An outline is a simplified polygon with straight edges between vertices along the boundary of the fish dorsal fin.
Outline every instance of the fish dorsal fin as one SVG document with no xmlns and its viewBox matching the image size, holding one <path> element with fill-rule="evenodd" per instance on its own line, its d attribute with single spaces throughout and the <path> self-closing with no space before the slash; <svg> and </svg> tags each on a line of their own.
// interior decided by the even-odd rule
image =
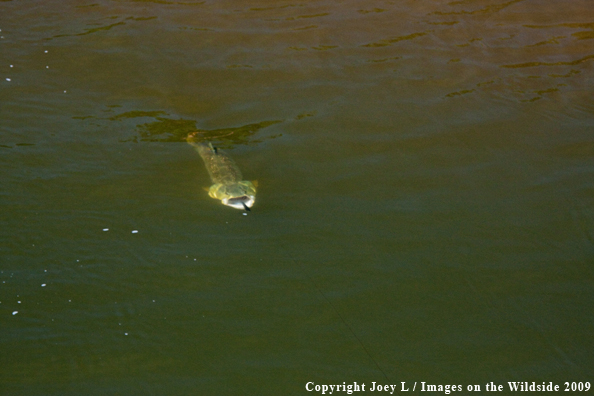
<svg viewBox="0 0 594 396">
<path fill-rule="evenodd" d="M 208 192 L 210 191 L 210 188 L 208 187 L 203 187 L 204 190 Z"/>
<path fill-rule="evenodd" d="M 250 182 L 255 186 L 253 187 L 258 187 L 258 180 L 254 180 Z"/>
</svg>

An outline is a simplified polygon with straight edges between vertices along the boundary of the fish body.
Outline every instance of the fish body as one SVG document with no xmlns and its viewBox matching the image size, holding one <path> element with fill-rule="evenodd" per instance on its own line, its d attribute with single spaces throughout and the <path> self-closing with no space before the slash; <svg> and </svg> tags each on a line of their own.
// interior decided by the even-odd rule
<svg viewBox="0 0 594 396">
<path fill-rule="evenodd" d="M 209 189 L 209 196 L 219 200 L 225 205 L 235 208 L 249 210 L 255 202 L 256 188 L 252 182 L 243 179 L 241 171 L 233 160 L 223 151 L 212 146 L 212 144 L 198 143 L 194 141 L 191 135 L 187 137 L 187 142 L 194 147 L 201 157 L 211 178 L 212 184 Z"/>
</svg>

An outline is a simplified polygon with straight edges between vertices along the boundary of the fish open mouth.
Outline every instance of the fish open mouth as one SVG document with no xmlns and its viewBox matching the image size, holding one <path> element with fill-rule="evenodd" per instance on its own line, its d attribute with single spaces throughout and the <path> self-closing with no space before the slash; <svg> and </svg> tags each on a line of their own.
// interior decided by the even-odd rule
<svg viewBox="0 0 594 396">
<path fill-rule="evenodd" d="M 222 200 L 222 204 L 238 209 L 244 209 L 249 210 L 253 205 L 255 201 L 255 197 L 253 196 L 244 195 L 239 197 L 230 198 L 226 198 Z"/>
</svg>

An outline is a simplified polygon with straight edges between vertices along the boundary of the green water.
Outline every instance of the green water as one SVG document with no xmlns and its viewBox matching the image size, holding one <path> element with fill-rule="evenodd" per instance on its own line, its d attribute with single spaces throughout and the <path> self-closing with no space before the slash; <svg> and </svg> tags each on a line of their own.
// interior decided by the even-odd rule
<svg viewBox="0 0 594 396">
<path fill-rule="evenodd" d="M 585 382 L 593 380 L 594 324 L 594 12 L 589 1 L 307 1 L 303 2 L 127 1 L 12 1 L 0 3 L 0 395 L 268 395 L 321 394 L 306 391 L 306 383 L 435 384 L 467 385 L 519 381 Z M 195 130 L 232 155 L 246 179 L 259 181 L 256 203 L 247 215 L 208 197 L 209 178 L 200 158 L 182 138 Z"/>
</svg>

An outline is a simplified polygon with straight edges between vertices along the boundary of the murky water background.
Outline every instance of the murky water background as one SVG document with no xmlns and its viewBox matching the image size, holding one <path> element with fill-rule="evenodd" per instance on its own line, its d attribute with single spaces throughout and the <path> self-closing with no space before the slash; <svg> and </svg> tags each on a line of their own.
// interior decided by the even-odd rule
<svg viewBox="0 0 594 396">
<path fill-rule="evenodd" d="M 69 395 L 306 394 L 305 383 L 424 381 L 439 384 L 484 384 L 488 381 L 592 381 L 594 277 L 594 9 L 589 1 L 542 0 L 225 2 L 205 1 L 5 1 L 0 2 L 0 395 Z M 197 154 L 181 138 L 194 129 L 229 150 L 247 178 L 260 181 L 257 202 L 249 216 L 207 197 L 208 176 Z"/>
</svg>

